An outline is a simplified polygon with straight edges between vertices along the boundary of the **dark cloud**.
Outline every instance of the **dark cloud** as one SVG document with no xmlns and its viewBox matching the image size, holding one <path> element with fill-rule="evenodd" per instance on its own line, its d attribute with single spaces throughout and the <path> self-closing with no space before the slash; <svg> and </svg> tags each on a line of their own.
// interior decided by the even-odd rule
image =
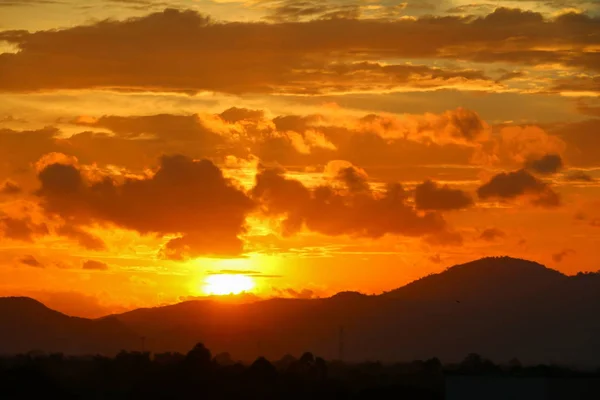
<svg viewBox="0 0 600 400">
<path fill-rule="evenodd" d="M 548 128 L 549 132 L 560 138 L 567 144 L 566 151 L 564 155 L 565 157 L 573 167 L 595 167 L 599 165 L 600 155 L 600 135 L 597 134 L 600 129 L 600 118 L 595 118 L 573 123 L 557 124 Z"/>
<path fill-rule="evenodd" d="M 497 5 L 489 3 L 485 4 L 466 4 L 452 7 L 446 10 L 447 13 L 452 14 L 485 14 L 491 12 L 498 7 Z"/>
<path fill-rule="evenodd" d="M 60 225 L 56 230 L 57 234 L 77 241 L 80 246 L 89 250 L 96 250 L 94 251 L 106 250 L 106 245 L 103 240 L 89 233 L 78 227 L 72 226 L 73 225 Z"/>
<path fill-rule="evenodd" d="M 0 7 L 10 7 L 25 6 L 29 6 L 49 4 L 65 4 L 65 1 L 53 0 L 0 0 Z"/>
<path fill-rule="evenodd" d="M 36 258 L 31 255 L 28 255 L 24 256 L 19 259 L 19 263 L 20 263 L 27 266 L 37 268 L 44 268 L 44 265 L 37 260 Z"/>
<path fill-rule="evenodd" d="M 105 128 L 110 130 L 121 137 L 128 139 L 146 139 L 153 138 L 162 140 L 177 141 L 193 141 L 197 142 L 198 146 L 216 146 L 222 144 L 224 141 L 222 137 L 204 125 L 202 119 L 196 115 L 181 115 L 159 114 L 158 115 L 142 116 L 103 116 L 92 122 L 85 122 L 85 120 L 73 121 L 78 124 L 98 128 Z"/>
<path fill-rule="evenodd" d="M 337 178 L 345 184 L 350 191 L 354 193 L 367 192 L 371 191 L 366 175 L 354 167 L 347 167 L 349 168 L 344 168 L 339 171 Z"/>
<path fill-rule="evenodd" d="M 107 264 L 99 261 L 93 260 L 86 260 L 82 265 L 82 269 L 87 270 L 108 270 L 108 267 L 109 268 Z"/>
<path fill-rule="evenodd" d="M 559 252 L 552 255 L 552 259 L 556 262 L 559 263 L 563 261 L 565 257 L 570 256 L 568 255 L 576 254 L 576 251 L 572 249 L 566 249 L 564 250 Z"/>
<path fill-rule="evenodd" d="M 208 160 L 195 161 L 184 156 L 162 156 L 159 167 L 153 175 L 145 178 L 126 178 L 118 184 L 108 176 L 97 182 L 88 182 L 76 166 L 60 164 L 47 165 L 39 174 L 41 186 L 37 192 L 42 206 L 48 214 L 60 216 L 70 224 L 78 227 L 97 223 L 114 225 L 144 234 L 169 235 L 181 235 L 168 242 L 162 252 L 163 256 L 177 259 L 202 255 L 236 255 L 242 253 L 242 242 L 237 236 L 245 231 L 245 217 L 254 207 L 252 201 L 230 181 L 224 177 L 220 169 Z"/>
<path fill-rule="evenodd" d="M 248 276 L 256 278 L 280 278 L 282 275 L 264 274 L 260 271 L 250 270 L 237 270 L 224 269 L 220 270 L 207 272 L 211 275 L 241 275 Z"/>
<path fill-rule="evenodd" d="M 300 20 L 341 18 L 352 19 L 358 18 L 361 14 L 361 10 L 359 4 L 337 4 L 334 2 L 326 2 L 310 0 L 285 0 L 281 1 L 266 1 L 262 3 L 272 3 L 269 9 L 269 13 L 265 19 L 278 22 L 300 21 Z"/>
<path fill-rule="evenodd" d="M 225 121 L 231 123 L 235 123 L 241 121 L 250 121 L 263 120 L 265 117 L 263 110 L 256 110 L 244 108 L 233 107 L 226 110 L 218 115 Z"/>
<path fill-rule="evenodd" d="M 446 185 L 441 186 L 432 181 L 426 181 L 415 188 L 415 203 L 417 208 L 423 210 L 437 210 L 441 211 L 456 210 L 467 208 L 473 205 L 473 200 L 466 192 L 457 189 L 453 189 Z"/>
<path fill-rule="evenodd" d="M 442 258 L 441 258 L 440 254 L 436 254 L 431 256 L 430 255 L 429 260 L 432 262 L 436 264 L 440 264 L 442 262 Z"/>
<path fill-rule="evenodd" d="M 509 200 L 528 195 L 532 197 L 531 204 L 544 207 L 554 207 L 560 205 L 560 199 L 557 193 L 552 190 L 547 184 L 529 173 L 528 171 L 522 169 L 514 172 L 503 172 L 496 175 L 488 182 L 478 188 L 477 192 L 480 199 L 485 200 L 497 199 L 502 200 Z"/>
<path fill-rule="evenodd" d="M 554 174 L 563 168 L 564 164 L 561 156 L 557 154 L 548 154 L 541 157 L 542 158 L 531 159 L 526 162 L 526 168 L 540 174 Z"/>
<path fill-rule="evenodd" d="M 597 105 L 597 103 L 593 104 L 589 104 L 589 103 L 583 101 L 579 101 L 577 104 L 577 109 L 581 114 L 594 117 L 600 117 L 600 105 Z"/>
<path fill-rule="evenodd" d="M 499 7 L 490 14 L 480 17 L 445 16 L 441 17 L 424 16 L 417 19 L 385 18 L 355 19 L 353 9 L 337 10 L 328 14 L 323 2 L 313 7 L 308 0 L 305 6 L 284 6 L 276 11 L 287 18 L 294 15 L 323 15 L 320 19 L 304 22 L 261 23 L 255 22 L 216 22 L 193 11 L 166 10 L 139 18 L 117 21 L 108 20 L 61 30 L 36 32 L 6 31 L 0 33 L 0 39 L 19 47 L 20 52 L 0 55 L 0 90 L 11 91 L 94 88 L 192 93 L 205 90 L 232 93 L 294 93 L 303 94 L 407 88 L 426 90 L 451 86 L 489 88 L 499 84 L 480 72 L 397 63 L 397 59 L 425 59 L 444 58 L 469 61 L 514 63 L 528 66 L 555 63 L 595 71 L 600 70 L 600 63 L 596 54 L 577 50 L 587 46 L 596 46 L 599 18 L 585 15 L 565 14 L 553 19 L 546 19 L 539 13 Z M 418 39 L 398 41 L 398 37 L 413 37 Z M 553 90 L 560 90 L 564 84 L 558 83 Z M 372 60 L 386 61 L 380 64 Z"/>
<path fill-rule="evenodd" d="M 22 188 L 16 183 L 12 181 L 8 180 L 7 179 L 0 187 L 0 194 L 8 195 L 12 195 L 17 194 L 22 192 Z"/>
<path fill-rule="evenodd" d="M 4 180 L 7 177 L 15 177 L 16 172 L 30 171 L 32 163 L 38 160 L 42 155 L 59 150 L 57 143 L 57 136 L 61 133 L 58 129 L 50 127 L 38 130 L 20 130 L 4 129 L 0 128 L 0 160 L 0 180 Z"/>
<path fill-rule="evenodd" d="M 588 93 L 593 92 L 598 93 L 600 90 L 600 76 L 588 77 L 590 76 L 583 77 L 580 76 L 576 77 L 569 77 L 556 80 L 550 90 L 554 92 L 579 92 Z M 585 109 L 579 108 L 579 111 L 585 114 L 593 114 L 594 112 L 593 108 Z"/>
<path fill-rule="evenodd" d="M 503 82 L 519 78 L 525 77 L 526 73 L 522 71 L 506 71 L 505 70 L 501 71 L 502 74 L 496 80 L 496 82 Z"/>
<path fill-rule="evenodd" d="M 583 171 L 572 171 L 565 176 L 565 180 L 575 182 L 594 182 L 595 180 L 593 177 Z"/>
<path fill-rule="evenodd" d="M 233 156 L 241 160 L 259 159 L 265 162 L 294 167 L 303 166 L 327 165 L 331 160 L 345 160 L 362 167 L 377 180 L 397 180 L 414 179 L 415 164 L 421 164 L 425 159 L 430 165 L 468 164 L 484 131 L 485 123 L 475 112 L 459 108 L 438 114 L 372 115 L 361 118 L 349 116 L 343 119 L 314 115 L 282 115 L 268 119 L 262 110 L 230 109 L 215 115 L 171 115 L 79 117 L 68 121 L 89 130 L 69 136 L 53 127 L 34 131 L 0 130 L 0 180 L 10 177 L 25 187 L 35 184 L 34 164 L 48 153 L 53 152 L 75 157 L 81 165 L 93 165 L 101 173 L 115 173 L 114 168 L 121 168 L 124 176 L 133 171 L 143 171 L 163 154 L 183 154 L 194 159 L 206 158 L 219 162 L 226 157 Z M 442 174 L 428 174 L 419 179 L 438 176 Z M 14 171 L 22 171 L 17 177 Z M 101 129 L 109 132 L 96 132 Z"/>
<path fill-rule="evenodd" d="M 494 241 L 499 238 L 503 238 L 506 237 L 506 233 L 503 231 L 497 228 L 487 228 L 481 233 L 480 238 L 480 239 L 491 242 Z"/>
<path fill-rule="evenodd" d="M 464 242 L 464 238 L 460 232 L 457 232 L 448 230 L 444 230 L 431 235 L 430 235 L 425 238 L 425 242 L 431 245 L 438 246 L 462 246 Z"/>
<path fill-rule="evenodd" d="M 49 234 L 48 227 L 44 224 L 38 224 L 33 222 L 30 217 L 17 218 L 0 215 L 0 233 L 6 238 L 28 242 L 32 242 L 35 236 L 41 236 Z"/>
<path fill-rule="evenodd" d="M 157 9 L 155 8 L 164 9 L 173 5 L 167 1 L 147 0 L 103 0 L 104 2 L 109 3 L 113 3 L 121 5 L 123 7 L 129 8 L 135 10 L 141 10 L 146 11 L 150 9 Z"/>
<path fill-rule="evenodd" d="M 282 217 L 282 232 L 288 235 L 294 234 L 304 228 L 331 236 L 348 235 L 377 238 L 387 234 L 393 234 L 411 236 L 421 236 L 443 230 L 446 224 L 442 216 L 435 212 L 419 213 L 407 203 L 404 189 L 398 184 L 389 184 L 383 193 L 341 190 L 328 186 L 320 186 L 310 190 L 297 180 L 287 178 L 281 170 L 263 169 L 258 173 L 252 195 L 262 206 L 262 212 L 268 216 Z"/>
</svg>

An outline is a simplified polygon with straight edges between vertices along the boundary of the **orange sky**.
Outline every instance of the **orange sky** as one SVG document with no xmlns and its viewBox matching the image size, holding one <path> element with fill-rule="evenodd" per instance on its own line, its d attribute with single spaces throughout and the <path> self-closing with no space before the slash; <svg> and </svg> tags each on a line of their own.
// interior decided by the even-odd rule
<svg viewBox="0 0 600 400">
<path fill-rule="evenodd" d="M 597 245 L 600 239 L 600 5 L 587 0 L 501 1 L 493 5 L 454 1 L 341 1 L 119 0 L 68 1 L 0 0 L 0 295 L 27 295 L 72 315 L 98 316 L 135 307 L 165 304 L 208 295 L 207 281 L 249 289 L 255 296 L 317 297 L 345 290 L 380 293 L 462 261 L 502 254 L 535 260 L 568 274 L 598 270 Z"/>
</svg>

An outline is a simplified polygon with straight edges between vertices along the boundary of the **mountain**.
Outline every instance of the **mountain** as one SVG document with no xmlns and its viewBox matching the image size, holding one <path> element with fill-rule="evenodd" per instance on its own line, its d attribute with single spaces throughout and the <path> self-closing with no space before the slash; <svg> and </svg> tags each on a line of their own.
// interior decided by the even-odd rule
<svg viewBox="0 0 600 400">
<path fill-rule="evenodd" d="M 275 299 L 249 304 L 233 305 L 210 301 L 196 301 L 158 308 L 138 310 L 116 316 L 120 321 L 148 337 L 148 346 L 156 351 L 173 350 L 184 351 L 200 340 L 215 352 L 226 351 L 242 359 L 254 359 L 259 353 L 276 359 L 287 353 L 299 354 L 307 349 L 331 359 L 339 356 L 340 327 L 344 327 L 344 359 L 357 361 L 366 359 L 386 361 L 420 359 L 438 356 L 445 361 L 458 361 L 471 352 L 477 352 L 498 361 L 507 361 L 515 356 L 528 363 L 560 363 L 584 365 L 598 363 L 600 356 L 600 304 L 600 274 L 593 274 L 570 277 L 537 263 L 506 257 L 483 259 L 450 268 L 442 273 L 428 276 L 398 289 L 378 296 L 367 296 L 354 293 L 342 293 L 327 299 L 302 300 L 298 299 Z"/>
<path fill-rule="evenodd" d="M 10 342 L 2 341 L 2 349 L 59 348 L 82 350 L 56 338 L 68 333 L 82 342 L 94 330 L 93 342 L 98 349 L 105 339 L 113 351 L 117 343 L 128 349 L 139 349 L 139 336 L 146 336 L 146 348 L 155 352 L 174 351 L 185 352 L 200 340 L 215 353 L 227 351 L 236 359 L 253 360 L 260 354 L 276 360 L 287 354 L 298 355 L 307 350 L 330 359 L 341 357 L 349 361 L 377 360 L 394 361 L 437 357 L 446 362 L 456 362 L 473 351 L 500 363 L 516 357 L 525 363 L 556 363 L 582 366 L 597 365 L 600 357 L 600 274 L 583 274 L 567 276 L 530 261 L 503 257 L 483 259 L 450 268 L 441 273 L 425 277 L 398 289 L 376 296 L 347 292 L 323 299 L 273 299 L 240 304 L 206 300 L 198 300 L 162 307 L 141 309 L 92 321 L 68 317 L 47 309 L 40 304 L 17 305 L 0 298 L 0 328 L 17 326 Z M 18 324 L 7 322 L 6 315 L 16 309 L 30 309 L 18 316 Z M 17 302 L 33 302 L 22 299 Z"/>
<path fill-rule="evenodd" d="M 100 320 L 92 320 L 68 316 L 48 308 L 38 301 L 29 298 L 19 297 L 0 298 L 0 354 L 25 353 L 29 351 L 62 352 L 70 354 L 115 354 L 123 348 L 128 348 L 139 342 L 139 337 L 131 331 L 116 318 L 107 318 Z"/>
</svg>

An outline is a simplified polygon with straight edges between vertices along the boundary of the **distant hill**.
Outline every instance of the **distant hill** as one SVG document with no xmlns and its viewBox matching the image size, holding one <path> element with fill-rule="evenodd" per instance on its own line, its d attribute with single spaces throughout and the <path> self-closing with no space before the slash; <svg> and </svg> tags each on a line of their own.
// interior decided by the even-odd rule
<svg viewBox="0 0 600 400">
<path fill-rule="evenodd" d="M 339 327 L 344 326 L 344 358 L 350 360 L 384 360 L 388 361 L 438 357 L 446 361 L 461 360 L 468 352 L 477 352 L 499 361 L 517 357 L 528 363 L 547 362 L 586 364 L 597 364 L 600 359 L 600 319 L 594 315 L 600 315 L 600 275 L 569 277 L 537 263 L 506 257 L 483 259 L 450 268 L 442 273 L 426 277 L 393 291 L 377 296 L 367 296 L 354 293 L 342 293 L 327 299 L 304 300 L 276 299 L 250 304 L 233 305 L 207 301 L 188 302 L 166 307 L 137 310 L 117 316 L 125 324 L 148 336 L 148 345 L 156 350 L 184 350 L 200 339 L 215 351 L 228 351 L 239 358 L 252 359 L 260 353 L 276 359 L 286 353 L 298 354 L 306 349 L 330 358 L 337 358 L 339 353 Z"/>
<path fill-rule="evenodd" d="M 23 297 L 6 297 L 0 299 L 0 354 L 25 353 L 29 351 L 64 352 L 71 354 L 116 354 L 120 349 L 130 347 L 139 342 L 139 337 L 130 330 L 117 319 L 113 317 L 100 320 L 92 320 L 68 316 L 48 308 L 38 301 Z"/>
<path fill-rule="evenodd" d="M 555 363 L 580 365 L 598 365 L 600 359 L 600 274 L 582 274 L 570 277 L 533 262 L 505 257 L 483 259 L 450 268 L 439 274 L 428 276 L 395 290 L 376 296 L 369 296 L 348 292 L 324 299 L 274 299 L 244 304 L 231 304 L 208 300 L 191 301 L 164 307 L 140 309 L 90 322 L 97 323 L 117 322 L 140 336 L 145 335 L 147 348 L 156 352 L 189 350 L 198 340 L 203 342 L 215 353 L 228 350 L 236 359 L 252 360 L 261 354 L 274 359 L 289 353 L 297 355 L 307 350 L 330 359 L 338 359 L 341 336 L 344 343 L 342 357 L 350 361 L 376 360 L 389 361 L 421 359 L 437 357 L 446 362 L 460 361 L 468 353 L 475 352 L 500 362 L 516 357 L 525 363 Z M 38 318 L 35 313 L 30 313 L 25 320 Z M 0 328 L 7 326 L 0 315 Z M 0 314 L 6 310 L 0 305 Z"/>
</svg>

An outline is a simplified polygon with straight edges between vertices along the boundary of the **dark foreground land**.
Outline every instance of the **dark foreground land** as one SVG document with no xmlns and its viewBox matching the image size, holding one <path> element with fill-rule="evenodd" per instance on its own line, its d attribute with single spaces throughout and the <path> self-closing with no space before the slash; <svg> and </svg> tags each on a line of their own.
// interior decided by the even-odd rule
<svg viewBox="0 0 600 400">
<path fill-rule="evenodd" d="M 536 400 L 541 399 L 587 399 L 600 398 L 600 371 L 580 371 L 554 366 L 523 367 L 516 359 L 506 366 L 499 366 L 475 354 L 468 355 L 460 364 L 444 365 L 437 359 L 384 365 L 379 363 L 348 364 L 335 361 L 330 363 L 307 352 L 298 359 L 289 356 L 272 363 L 261 357 L 249 365 L 234 362 L 227 353 L 214 356 L 201 343 L 186 354 L 174 353 L 155 354 L 136 352 L 121 352 L 114 358 L 100 356 L 80 357 L 67 357 L 61 354 L 30 354 L 0 358 L 0 399 L 27 399 L 40 398 L 63 399 L 389 399 L 412 399 L 419 400 L 440 399 L 503 398 Z"/>
</svg>

